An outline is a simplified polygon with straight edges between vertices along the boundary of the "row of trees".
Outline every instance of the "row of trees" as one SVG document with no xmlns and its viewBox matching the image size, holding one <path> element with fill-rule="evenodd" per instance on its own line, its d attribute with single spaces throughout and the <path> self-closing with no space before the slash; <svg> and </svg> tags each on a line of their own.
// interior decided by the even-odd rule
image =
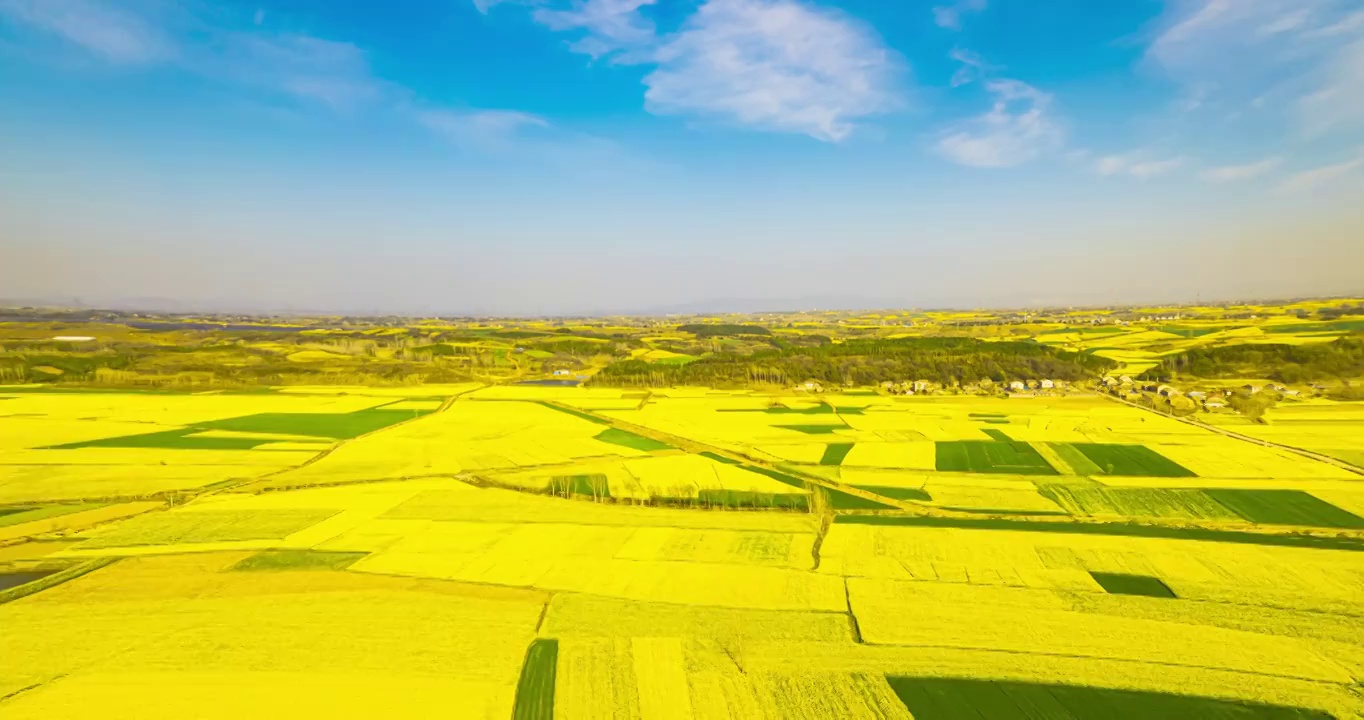
<svg viewBox="0 0 1364 720">
<path fill-rule="evenodd" d="M 1194 349 L 1164 358 L 1161 364 L 1142 374 L 1141 379 L 1156 381 L 1169 381 L 1177 377 L 1208 378 L 1239 378 L 1244 377 L 1267 378 L 1286 383 L 1296 383 L 1330 379 L 1364 377 L 1364 336 L 1354 334 L 1333 342 L 1304 345 L 1241 345 L 1203 349 Z"/>
<path fill-rule="evenodd" d="M 1034 343 L 988 342 L 965 338 L 911 338 L 895 340 L 857 340 L 839 344 L 785 348 L 758 352 L 750 355 L 719 354 L 684 365 L 660 365 L 631 359 L 611 364 L 594 377 L 594 384 L 614 386 L 661 386 L 678 385 L 741 386 L 753 384 L 792 384 L 810 380 L 831 384 L 869 385 L 908 379 L 924 379 L 948 385 L 956 383 L 974 383 L 985 377 L 995 381 L 1047 379 L 1077 381 L 1116 367 L 1115 362 L 1090 355 L 1064 352 Z"/>
</svg>

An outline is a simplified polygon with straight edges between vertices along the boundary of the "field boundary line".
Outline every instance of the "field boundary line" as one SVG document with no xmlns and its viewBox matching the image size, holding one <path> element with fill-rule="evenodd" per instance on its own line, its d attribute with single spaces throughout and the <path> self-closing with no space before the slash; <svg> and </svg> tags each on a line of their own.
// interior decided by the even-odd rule
<svg viewBox="0 0 1364 720">
<path fill-rule="evenodd" d="M 996 653 L 1012 655 L 1055 657 L 1079 660 L 1094 660 L 1124 662 L 1163 667 L 1200 669 L 1239 675 L 1297 681 L 1350 690 L 1353 684 L 1343 681 L 1336 681 L 1300 676 L 1188 663 L 1170 662 L 1098 655 L 1087 655 L 1037 650 L 1018 650 L 1003 648 L 986 648 L 952 645 L 881 643 L 863 641 L 864 645 L 874 647 L 962 651 Z M 1333 661 L 1322 658 L 1324 662 L 1341 671 L 1342 674 L 1353 677 L 1346 669 Z"/>
<path fill-rule="evenodd" d="M 1364 476 L 1364 469 L 1342 460 L 1301 448 L 1277 443 L 1240 434 L 1230 430 L 1195 420 L 1159 413 L 1152 409 L 1116 396 L 1103 394 L 1103 397 L 1162 417 L 1166 417 L 1189 425 L 1211 431 L 1225 436 L 1270 448 L 1285 450 L 1305 457 L 1327 463 L 1358 475 Z"/>
</svg>

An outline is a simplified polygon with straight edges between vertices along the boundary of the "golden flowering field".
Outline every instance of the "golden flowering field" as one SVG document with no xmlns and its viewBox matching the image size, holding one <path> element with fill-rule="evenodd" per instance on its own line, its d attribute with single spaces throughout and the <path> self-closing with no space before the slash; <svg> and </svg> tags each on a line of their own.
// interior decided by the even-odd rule
<svg viewBox="0 0 1364 720">
<path fill-rule="evenodd" d="M 522 386 L 451 386 L 439 392 L 318 388 L 236 395 L 0 392 L 0 577 L 0 646 L 0 717 L 205 718 L 255 717 L 264 706 L 280 717 L 636 718 L 1072 718 L 1127 717 L 1364 718 L 1364 476 L 1287 450 L 1263 447 L 1096 397 L 992 398 L 773 394 L 686 388 L 651 393 Z M 1354 408 L 1305 404 L 1294 420 L 1264 426 L 1292 447 L 1347 447 Z"/>
</svg>

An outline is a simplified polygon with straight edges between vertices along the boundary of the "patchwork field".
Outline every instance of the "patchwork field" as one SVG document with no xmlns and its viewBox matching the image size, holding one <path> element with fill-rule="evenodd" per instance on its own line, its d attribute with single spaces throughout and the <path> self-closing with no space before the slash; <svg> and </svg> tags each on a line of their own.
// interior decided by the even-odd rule
<svg viewBox="0 0 1364 720">
<path fill-rule="evenodd" d="M 253 394 L 11 393 L 0 411 L 0 717 L 49 718 L 98 713 L 111 718 L 240 718 L 269 706 L 325 717 L 606 718 L 1364 718 L 1364 476 L 1286 449 L 1270 448 L 1097 397 L 893 397 L 864 392 L 815 396 L 683 388 L 645 393 L 547 386 L 452 387 L 447 395 L 280 392 Z M 1323 448 L 1351 415 L 1335 408 L 1335 423 L 1305 414 L 1295 431 Z"/>
</svg>

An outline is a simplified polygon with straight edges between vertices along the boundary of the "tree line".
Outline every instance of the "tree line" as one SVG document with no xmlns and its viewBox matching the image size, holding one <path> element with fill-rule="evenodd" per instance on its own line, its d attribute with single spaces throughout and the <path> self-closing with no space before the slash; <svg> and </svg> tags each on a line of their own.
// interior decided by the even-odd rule
<svg viewBox="0 0 1364 720">
<path fill-rule="evenodd" d="M 642 386 L 655 387 L 675 385 L 740 386 L 752 384 L 793 384 L 812 380 L 827 384 L 872 385 L 887 381 L 926 380 L 946 385 L 974 383 L 987 378 L 995 382 L 1047 379 L 1077 381 L 1114 368 L 1117 363 L 1097 356 L 1063 351 L 1028 342 L 988 342 L 967 338 L 911 338 L 858 340 L 838 344 L 774 349 L 743 355 L 724 352 L 684 365 L 660 365 L 637 360 L 613 362 L 594 377 L 593 384 L 612 386 Z"/>
<path fill-rule="evenodd" d="M 1332 342 L 1302 345 L 1272 344 L 1249 344 L 1212 348 L 1192 349 L 1164 358 L 1159 365 L 1143 373 L 1139 378 L 1156 381 L 1168 381 L 1178 377 L 1211 378 L 1234 378 L 1245 377 L 1266 378 L 1286 383 L 1296 383 L 1330 379 L 1364 377 L 1364 336 L 1354 334 Z"/>
</svg>

